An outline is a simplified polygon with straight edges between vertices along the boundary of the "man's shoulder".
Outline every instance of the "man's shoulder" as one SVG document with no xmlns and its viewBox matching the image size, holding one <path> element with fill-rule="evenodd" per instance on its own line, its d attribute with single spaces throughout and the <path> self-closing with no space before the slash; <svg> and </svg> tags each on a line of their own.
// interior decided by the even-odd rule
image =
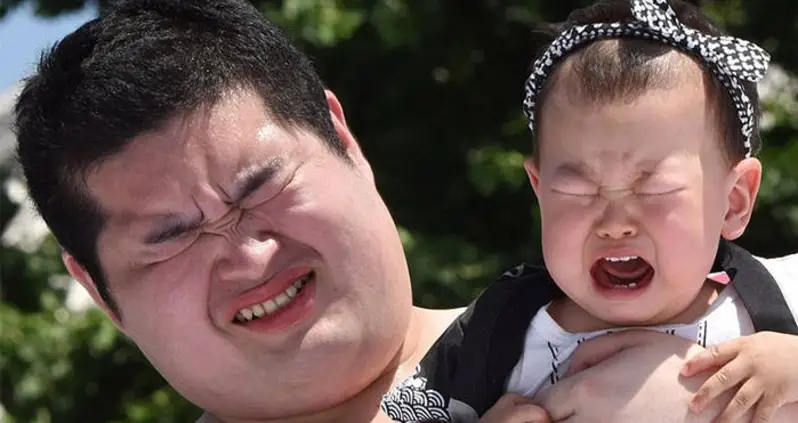
<svg viewBox="0 0 798 423">
<path fill-rule="evenodd" d="M 499 277 L 494 280 L 483 292 L 481 296 L 494 291 L 502 291 L 515 289 L 519 287 L 530 287 L 529 283 L 535 283 L 540 282 L 547 283 L 553 283 L 548 271 L 544 266 L 522 263 L 502 272 Z M 532 285 L 533 288 L 538 286 Z"/>
<path fill-rule="evenodd" d="M 420 420 L 411 416 L 415 415 L 416 400 L 437 405 L 425 409 L 433 414 L 447 409 L 450 397 L 471 406 L 502 391 L 505 380 L 520 356 L 527 328 L 533 315 L 558 292 L 546 269 L 541 266 L 519 264 L 499 274 L 466 309 L 452 323 L 435 342 L 421 361 L 415 375 L 384 398 L 382 407 L 390 415 L 400 421 Z M 493 379 L 483 380 L 489 374 Z M 497 364 L 508 368 L 496 368 Z"/>
<path fill-rule="evenodd" d="M 545 267 L 522 263 L 502 272 L 465 308 L 450 310 L 450 314 L 446 316 L 452 321 L 442 333 L 431 349 L 454 346 L 459 346 L 466 332 L 476 330 L 481 332 L 495 325 L 501 315 L 506 313 L 508 305 L 517 312 L 529 311 L 525 314 L 534 313 L 539 308 L 534 303 L 547 301 L 557 290 Z"/>
<path fill-rule="evenodd" d="M 533 277 L 539 277 L 544 276 L 548 277 L 548 272 L 545 266 L 525 263 L 521 263 L 502 272 L 497 281 L 497 282 L 522 279 Z"/>
<path fill-rule="evenodd" d="M 521 263 L 500 273 L 478 296 L 457 319 L 455 323 L 459 328 L 461 332 L 465 332 L 465 326 L 476 326 L 486 330 L 498 324 L 507 325 L 507 320 L 523 319 L 530 318 L 541 306 L 562 294 L 544 266 Z"/>
</svg>

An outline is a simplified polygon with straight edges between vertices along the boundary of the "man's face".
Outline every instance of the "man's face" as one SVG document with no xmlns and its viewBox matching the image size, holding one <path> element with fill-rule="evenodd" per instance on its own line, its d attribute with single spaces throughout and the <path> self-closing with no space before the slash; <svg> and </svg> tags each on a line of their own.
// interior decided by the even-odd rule
<svg viewBox="0 0 798 423">
<path fill-rule="evenodd" d="M 722 156 L 716 115 L 708 100 L 700 71 L 696 67 L 695 72 L 684 72 L 690 76 L 666 89 L 650 90 L 632 101 L 619 101 L 608 104 L 592 104 L 567 89 L 553 89 L 542 112 L 541 140 L 538 164 L 529 159 L 526 166 L 539 200 L 542 217 L 542 242 L 545 261 L 555 281 L 574 302 L 590 314 L 612 325 L 656 324 L 676 318 L 694 302 L 711 267 L 720 237 L 730 215 L 730 200 L 735 201 L 735 170 L 730 171 Z"/>
<path fill-rule="evenodd" d="M 174 387 L 194 403 L 218 415 L 239 419 L 284 416 L 331 406 L 364 388 L 393 360 L 403 342 L 412 309 L 409 276 L 396 228 L 374 184 L 371 171 L 343 122 L 342 112 L 335 112 L 336 127 L 352 163 L 332 153 L 318 136 L 304 130 L 283 128 L 270 118 L 259 96 L 249 92 L 230 92 L 213 107 L 171 120 L 162 130 L 136 137 L 125 150 L 105 161 L 88 178 L 88 187 L 109 218 L 98 242 L 98 255 L 122 315 L 121 327 Z"/>
</svg>

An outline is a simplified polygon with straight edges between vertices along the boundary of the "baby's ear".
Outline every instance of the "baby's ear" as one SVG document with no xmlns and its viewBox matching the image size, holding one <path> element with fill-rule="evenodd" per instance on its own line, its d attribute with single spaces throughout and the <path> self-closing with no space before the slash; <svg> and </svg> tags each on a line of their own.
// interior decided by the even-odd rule
<svg viewBox="0 0 798 423">
<path fill-rule="evenodd" d="M 761 181 L 762 169 L 761 162 L 755 158 L 748 158 L 739 162 L 732 170 L 729 175 L 728 205 L 721 233 L 725 239 L 732 240 L 739 238 L 744 232 L 751 218 Z"/>
<path fill-rule="evenodd" d="M 524 168 L 527 175 L 530 183 L 536 195 L 539 196 L 538 191 L 540 182 L 539 171 L 535 158 L 529 157 L 524 160 Z"/>
</svg>

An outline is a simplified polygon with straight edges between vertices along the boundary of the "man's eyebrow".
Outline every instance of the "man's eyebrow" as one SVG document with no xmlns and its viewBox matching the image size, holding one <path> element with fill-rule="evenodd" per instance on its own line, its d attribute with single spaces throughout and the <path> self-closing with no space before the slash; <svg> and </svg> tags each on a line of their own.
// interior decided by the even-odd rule
<svg viewBox="0 0 798 423">
<path fill-rule="evenodd" d="M 272 180 L 282 167 L 284 161 L 280 158 L 274 158 L 266 162 L 250 166 L 239 173 L 236 178 L 235 186 L 235 193 L 232 202 L 237 202 L 251 194 L 264 184 Z M 144 243 L 150 245 L 159 243 L 199 227 L 202 223 L 202 216 L 193 219 L 181 214 L 167 213 L 155 216 L 156 223 L 155 228 L 147 233 L 143 239 Z"/>
<path fill-rule="evenodd" d="M 270 160 L 264 163 L 259 163 L 248 167 L 242 171 L 236 176 L 235 189 L 234 188 L 233 202 L 237 202 L 247 197 L 263 185 L 271 181 L 283 166 L 283 160 L 278 157 Z"/>
</svg>

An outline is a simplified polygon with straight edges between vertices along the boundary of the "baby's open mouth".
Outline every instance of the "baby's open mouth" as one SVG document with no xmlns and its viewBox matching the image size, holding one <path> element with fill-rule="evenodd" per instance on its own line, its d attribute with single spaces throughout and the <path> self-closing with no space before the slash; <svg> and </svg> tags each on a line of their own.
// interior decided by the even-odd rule
<svg viewBox="0 0 798 423">
<path fill-rule="evenodd" d="M 622 257 L 607 257 L 597 260 L 590 269 L 590 273 L 596 283 L 604 288 L 632 290 L 642 288 L 648 285 L 651 281 L 655 273 L 654 268 L 643 259 L 637 256 L 624 256 Z"/>
</svg>

